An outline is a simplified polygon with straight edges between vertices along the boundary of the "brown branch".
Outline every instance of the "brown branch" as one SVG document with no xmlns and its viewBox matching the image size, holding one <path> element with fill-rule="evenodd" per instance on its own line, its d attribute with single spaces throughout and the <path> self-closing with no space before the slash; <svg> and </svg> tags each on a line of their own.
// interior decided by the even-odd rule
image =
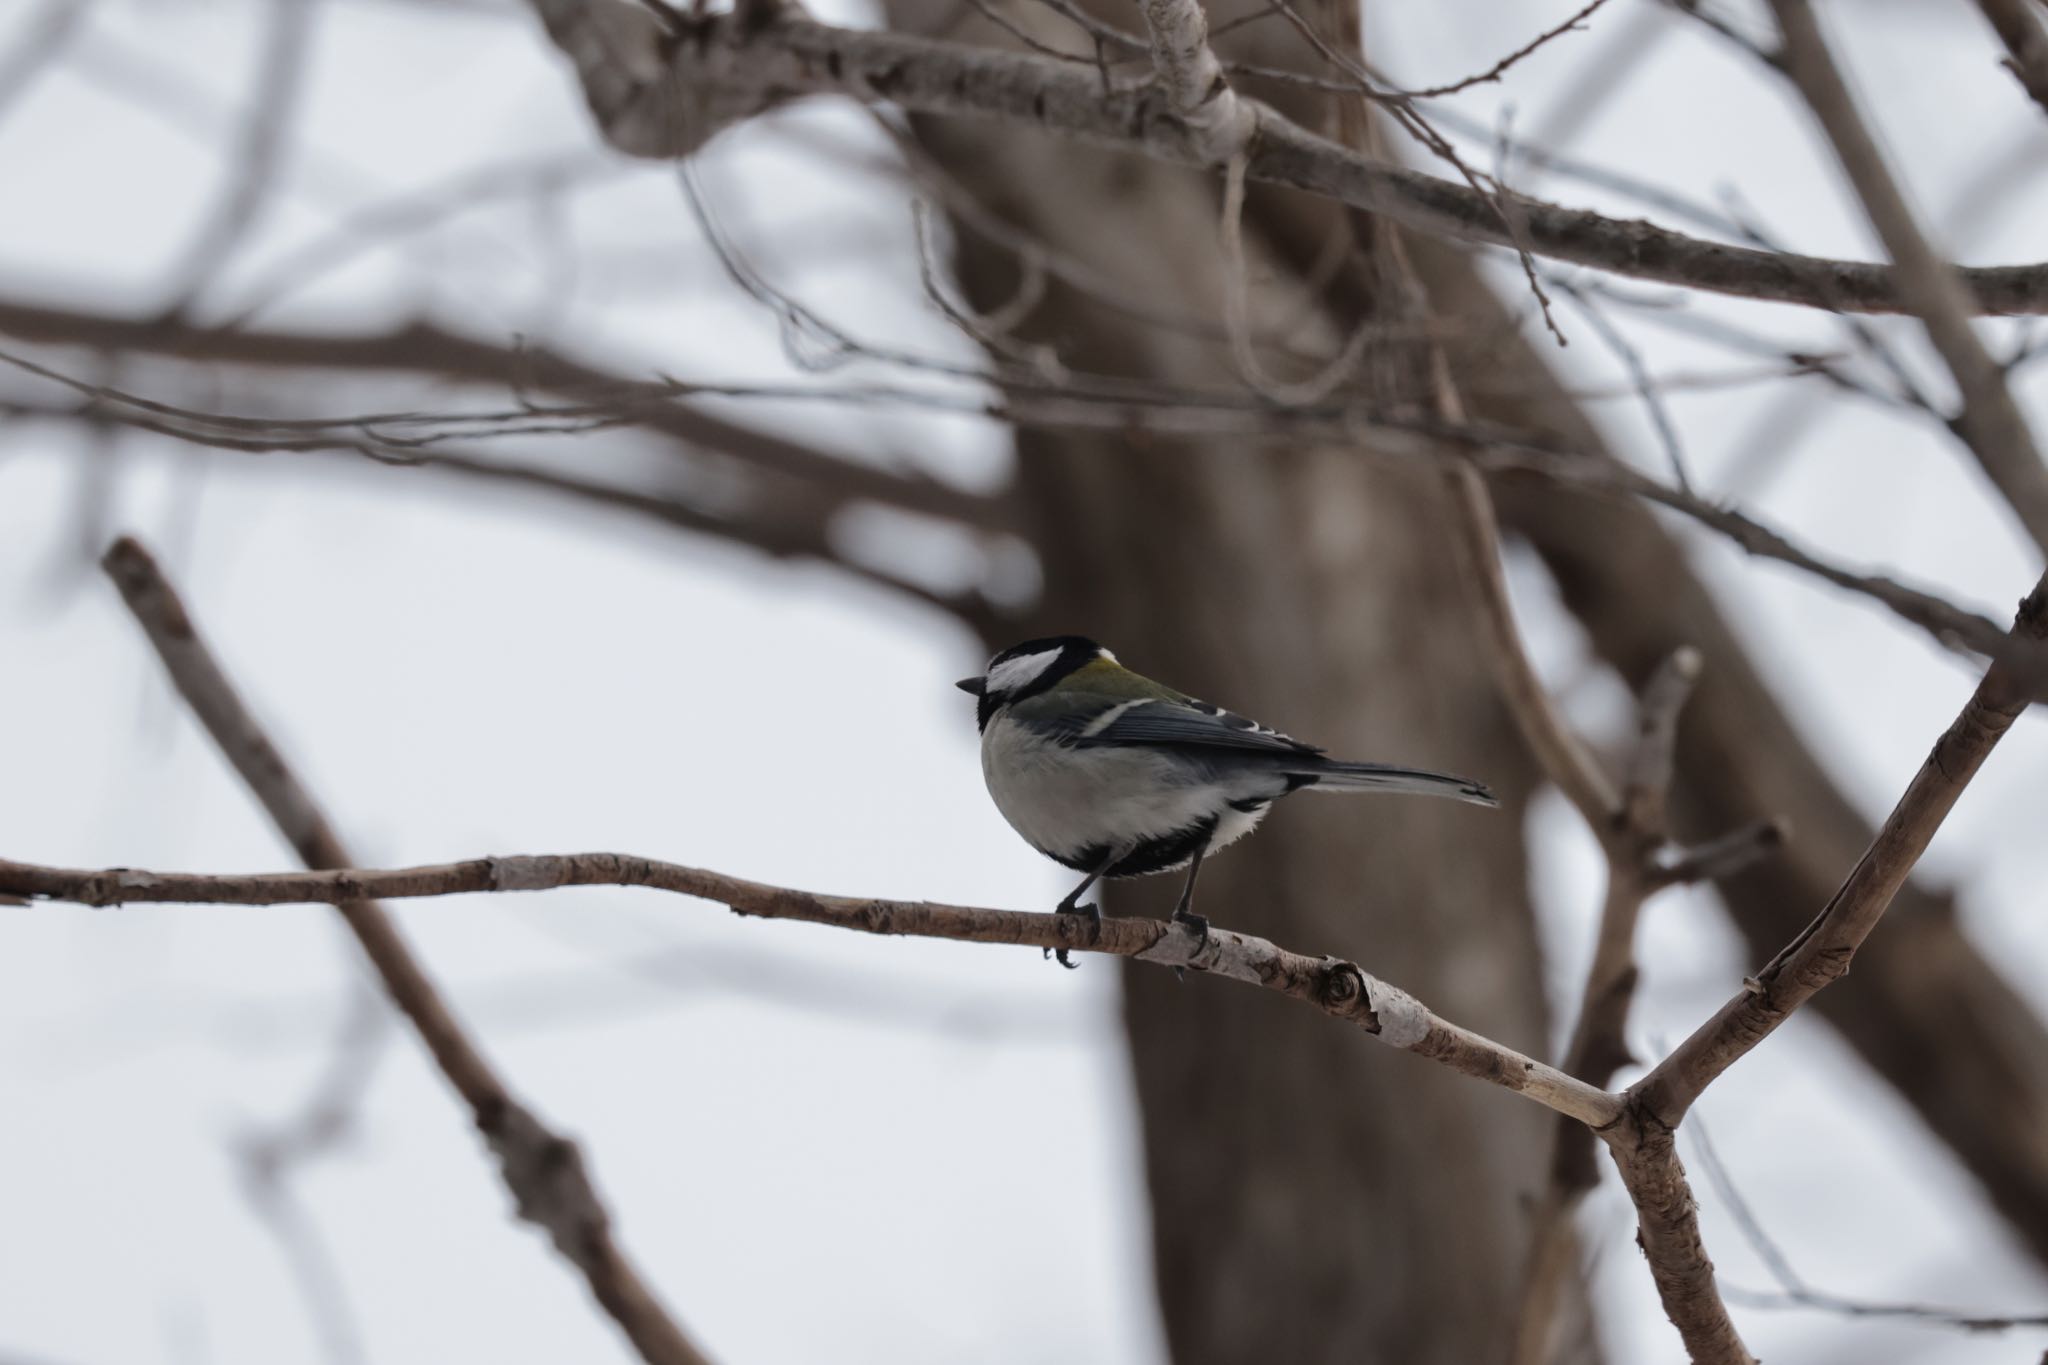
<svg viewBox="0 0 2048 1365">
<path fill-rule="evenodd" d="M 1209 42 L 1207 17 L 1199 0 L 1144 0 L 1141 4 L 1155 75 L 1176 117 L 1187 127 L 1204 164 L 1221 165 L 1238 158 L 1256 135 L 1258 123 L 1257 106 L 1235 94 Z"/>
<path fill-rule="evenodd" d="M 1449 473 L 1454 543 L 1476 606 L 1488 655 L 1509 708 L 1548 776 L 1564 790 L 1603 848 L 1608 879 L 1596 942 L 1563 1071 L 1588 1085 L 1603 1086 L 1627 1059 L 1625 1028 L 1637 980 L 1633 943 L 1643 904 L 1671 879 L 1658 857 L 1668 844 L 1667 809 L 1679 715 L 1701 669 L 1699 652 L 1683 647 L 1666 660 L 1644 691 L 1639 708 L 1639 736 L 1619 790 L 1572 731 L 1534 669 L 1517 628 L 1500 563 L 1497 519 L 1487 488 L 1472 467 L 1458 466 Z M 1633 1112 L 1621 1123 L 1602 1130 L 1638 1216 L 1639 1234 L 1666 1310 L 1695 1362 L 1751 1365 L 1720 1295 L 1697 1228 L 1696 1207 L 1669 1130 Z M 1507 1360 L 1510 1365 L 1542 1365 L 1553 1356 L 1552 1336 L 1574 1261 L 1573 1214 L 1598 1180 L 1591 1135 L 1583 1126 L 1560 1120 L 1554 1127 L 1548 1182 L 1534 1209 Z M 1463 420 L 1463 406 L 1440 348 L 1432 354 L 1437 410 L 1447 421 Z"/>
<path fill-rule="evenodd" d="M 1812 996 L 1843 974 L 1972 778 L 2026 704 L 2031 689 L 2002 658 L 1994 662 L 1960 714 L 1940 738 L 1854 869 L 1822 912 L 1730 1001 L 1629 1091 L 1631 1108 L 1674 1128 L 1705 1087 L 1754 1047 Z M 1787 65 L 1837 148 L 1873 220 L 1901 261 L 1901 275 L 1925 310 L 1923 320 L 1967 398 L 1975 393 L 1980 421 L 1966 425 L 1966 437 L 1988 467 L 2000 460 L 2031 461 L 2033 478 L 2041 475 L 2039 454 L 1995 367 L 1957 308 L 1953 279 L 1920 234 L 1851 103 L 1804 0 L 1771 0 L 1785 36 Z M 2048 576 L 2020 604 L 2011 636 L 2032 642 L 2048 638 Z M 1994 370 L 1988 386 L 1982 367 Z"/>
<path fill-rule="evenodd" d="M 1589 0 L 1578 11 L 1499 60 L 1486 71 L 1446 84 L 1421 89 L 1405 90 L 1398 92 L 1409 99 L 1435 98 L 1460 93 L 1481 84 L 1498 83 L 1508 70 L 1567 33 L 1583 30 L 1586 23 L 1609 0 Z"/>
<path fill-rule="evenodd" d="M 551 1131 L 516 1099 L 460 1025 L 386 913 L 375 902 L 378 891 L 356 888 L 332 899 L 398 1008 L 411 1022 L 441 1071 L 469 1107 L 478 1129 L 496 1155 L 520 1215 L 548 1232 L 558 1250 L 582 1272 L 595 1298 L 650 1365 L 706 1365 L 706 1359 L 665 1310 L 612 1239 L 608 1215 L 585 1170 L 577 1144 Z M 180 693 L 307 864 L 334 869 L 352 861 L 306 790 L 300 785 L 204 643 L 182 602 L 142 545 L 124 537 L 107 552 L 103 565 L 152 643 Z M 295 875 L 344 879 L 348 874 L 326 870 Z"/>
<path fill-rule="evenodd" d="M 1696 1205 L 1676 1151 L 1674 1133 L 1640 1110 L 1631 1109 L 1622 1122 L 1602 1131 L 1638 1215 L 1638 1241 L 1648 1263 L 1668 1318 L 1679 1331 L 1693 1365 L 1756 1365 L 1729 1316 L 1699 1230 Z"/>
<path fill-rule="evenodd" d="M 1667 809 L 1679 715 L 1700 672 L 1701 656 L 1690 648 L 1678 649 L 1652 677 L 1639 704 L 1639 736 L 1619 790 L 1570 729 L 1532 666 L 1516 626 L 1500 565 L 1495 514 L 1484 483 L 1470 467 L 1459 467 L 1450 474 L 1455 544 L 1478 610 L 1489 656 L 1511 711 L 1546 772 L 1568 795 L 1600 843 L 1607 862 L 1607 889 L 1579 1013 L 1564 1064 L 1565 1074 L 1600 1087 L 1627 1061 L 1625 1030 L 1635 986 L 1634 938 L 1647 897 L 1674 879 L 1659 857 L 1668 845 Z M 1638 1215 L 1640 1237 L 1665 1307 L 1694 1361 L 1746 1365 L 1752 1360 L 1722 1302 L 1697 1226 L 1695 1204 L 1669 1130 L 1632 1111 L 1624 1123 L 1601 1129 Z M 1508 1359 L 1511 1365 L 1540 1365 L 1552 1357 L 1551 1339 L 1573 1263 L 1572 1216 L 1597 1179 L 1591 1135 L 1580 1125 L 1559 1121 L 1554 1130 L 1549 1180 L 1535 1207 Z M 1463 415 L 1440 351 L 1435 358 L 1439 410 L 1452 421 Z M 1767 846 L 1753 832 L 1741 831 L 1748 850 Z"/>
<path fill-rule="evenodd" d="M 806 484 L 776 489 L 708 510 L 678 495 L 645 492 L 556 470 L 492 457 L 482 451 L 441 446 L 394 451 L 349 435 L 282 432 L 239 436 L 142 412 L 117 401 L 88 401 L 72 406 L 32 403 L 0 396 L 0 414 L 55 420 L 85 420 L 120 426 L 211 449 L 243 453 L 342 454 L 363 456 L 388 473 L 415 469 L 556 496 L 601 509 L 638 516 L 665 527 L 701 534 L 759 552 L 775 560 L 817 562 L 873 585 L 927 603 L 985 633 L 1003 618 L 983 593 L 970 586 L 950 593 L 862 561 L 841 550 L 833 534 L 835 519 L 855 501 Z"/>
<path fill-rule="evenodd" d="M 1631 1058 L 1626 1045 L 1626 1028 L 1639 975 L 1634 956 L 1636 932 L 1645 903 L 1659 890 L 1680 880 L 1673 867 L 1712 866 L 1737 854 L 1753 857 L 1771 844 L 1757 829 L 1743 829 L 1717 842 L 1712 856 L 1695 851 L 1669 860 L 1667 809 L 1679 715 L 1700 673 L 1699 652 L 1683 646 L 1668 657 L 1644 689 L 1638 705 L 1638 739 L 1625 767 L 1623 784 L 1586 818 L 1606 857 L 1606 884 L 1594 944 L 1563 1069 L 1581 1080 L 1603 1087 Z M 1510 1359 L 1513 1365 L 1539 1365 L 1552 1357 L 1550 1336 L 1562 1288 L 1572 1270 L 1572 1216 L 1599 1179 L 1591 1135 L 1578 1126 L 1560 1124 L 1554 1128 L 1547 1186 L 1535 1206 Z M 1648 1241 L 1653 1221 L 1669 1237 L 1698 1237 L 1669 1222 L 1670 1190 L 1685 1191 L 1685 1179 L 1674 1158 L 1608 1137 Z M 1714 1294 L 1710 1271 L 1682 1289 L 1686 1301 L 1712 1305 L 1685 1310 L 1726 1318 Z M 1651 1134 L 1637 1126 L 1636 1139 L 1668 1141 L 1669 1133 Z M 1685 1333 L 1679 1310 L 1667 1301 L 1667 1311 Z"/>
<path fill-rule="evenodd" d="M 1734 997 L 1629 1091 L 1632 1104 L 1674 1128 L 1705 1087 L 1763 1040 L 1808 999 L 1848 971 L 1851 957 L 1876 925 L 1960 795 L 2027 703 L 2004 665 L 1994 664 L 1950 727 L 1941 736 L 1859 862 L 1822 912 Z M 2013 633 L 2034 640 L 2048 639 L 2048 577 L 2021 604 Z"/>
<path fill-rule="evenodd" d="M 406 372 L 500 388 L 550 392 L 577 399 L 599 396 L 616 401 L 630 413 L 630 424 L 664 435 L 689 448 L 779 476 L 825 485 L 843 494 L 985 530 L 1015 530 L 1013 510 L 1005 500 L 959 491 L 930 478 L 898 473 L 722 419 L 679 403 L 666 383 L 634 381 L 545 348 L 499 346 L 422 323 L 383 332 L 351 335 L 262 330 L 218 330 L 0 300 L 0 333 L 36 343 L 159 356 L 179 362 L 232 364 L 269 369 L 330 369 L 371 372 Z"/>
<path fill-rule="evenodd" d="M 1489 657 L 1509 708 L 1547 775 L 1566 793 L 1602 847 L 1607 866 L 1607 888 L 1578 1016 L 1563 1066 L 1565 1074 L 1600 1087 L 1628 1060 L 1624 1034 L 1637 978 L 1633 943 L 1644 901 L 1673 878 L 1658 857 L 1668 845 L 1667 806 L 1679 715 L 1702 666 L 1697 650 L 1679 649 L 1645 687 L 1639 708 L 1639 737 L 1619 789 L 1572 731 L 1534 669 L 1516 625 L 1501 568 L 1495 512 L 1483 481 L 1470 467 L 1459 467 L 1450 474 L 1454 544 L 1474 599 Z M 1637 1214 L 1665 1307 L 1696 1361 L 1750 1361 L 1717 1291 L 1695 1222 L 1693 1200 L 1667 1130 L 1632 1121 L 1625 1135 L 1604 1132 Z M 1561 1121 L 1554 1128 L 1548 1183 L 1535 1207 L 1508 1359 L 1512 1365 L 1539 1365 L 1548 1360 L 1564 1287 L 1573 1269 L 1572 1215 L 1598 1180 L 1591 1134 L 1582 1125 Z M 1453 420 L 1462 414 L 1439 355 L 1439 407 Z M 1762 845 L 1746 830 L 1746 847 Z"/>
<path fill-rule="evenodd" d="M 164 316 L 180 317 L 189 312 L 258 223 L 276 187 L 290 142 L 290 133 L 304 100 L 315 15 L 313 0 L 283 0 L 270 6 L 270 26 L 255 84 L 243 112 L 241 130 L 226 158 L 230 169 L 216 202 L 202 218 L 198 231 L 171 272 L 174 299 Z"/>
<path fill-rule="evenodd" d="M 842 497 L 866 500 L 988 531 L 1023 532 L 1015 500 L 961 492 L 931 479 L 889 472 L 710 416 L 677 400 L 688 386 L 674 383 L 643 384 L 608 375 L 547 350 L 514 351 L 424 325 L 360 336 L 260 331 L 209 331 L 151 327 L 147 322 L 0 300 L 0 333 L 44 343 L 252 366 L 404 371 L 488 384 L 520 378 L 529 386 L 573 396 L 616 395 L 620 421 L 671 437 L 694 452 L 828 489 Z M 1354 441 L 1369 430 L 1375 454 L 1436 461 L 1451 453 L 1491 474 L 1524 473 L 1612 496 L 1641 498 L 1666 507 L 1733 541 L 1750 555 L 1776 560 L 1850 592 L 1871 598 L 1946 646 L 1988 655 L 2009 650 L 2017 663 L 2025 652 L 1992 620 L 1886 576 L 1856 573 L 1818 557 L 1744 513 L 1664 485 L 1612 459 L 1543 445 L 1517 431 L 1483 426 L 1475 429 L 1346 408 L 1280 409 L 1249 401 L 1222 412 L 1201 408 L 1193 394 L 1168 403 L 1031 401 L 1014 394 L 1006 401 L 951 408 L 1045 429 L 1192 430 L 1277 442 L 1311 436 Z M 718 393 L 791 399 L 822 396 L 795 388 L 719 387 Z M 2048 679 L 2048 661 L 2035 657 L 2034 672 Z"/>
<path fill-rule="evenodd" d="M 829 93 L 931 114 L 992 118 L 1180 164 L 1208 165 L 1204 142 L 1151 81 L 1108 80 L 1091 66 L 888 31 L 852 31 L 787 17 L 751 30 L 720 14 L 686 20 L 681 34 L 667 34 L 650 24 L 638 32 L 618 14 L 624 0 L 529 0 L 577 66 L 599 126 L 613 146 L 633 156 L 667 160 L 687 155 L 723 129 L 797 97 Z M 1259 132 L 1247 152 L 1249 176 L 1347 203 L 1422 232 L 1537 254 L 1634 277 L 1739 296 L 1847 312 L 1909 312 L 1905 289 L 1890 266 L 1811 257 L 1702 240 L 1639 221 L 1622 221 L 1504 191 L 1479 190 L 1358 154 L 1260 105 Z M 2048 313 L 2048 264 L 1973 268 L 1961 272 L 1978 312 Z"/>
<path fill-rule="evenodd" d="M 1787 71 L 1816 116 L 1875 228 L 1897 266 L 1895 277 L 1902 301 L 1919 320 L 1956 381 L 1963 407 L 1955 427 L 1985 473 L 2042 551 L 2048 554 L 2048 472 L 2025 418 L 2007 387 L 2005 371 L 1989 355 L 1970 320 L 1975 308 L 1967 285 L 1931 245 L 1892 175 L 1835 62 L 1807 0 L 1771 0 L 1783 37 Z"/>
<path fill-rule="evenodd" d="M 2009 52 L 2005 63 L 2030 97 L 2048 114 L 2048 24 L 2028 0 L 1978 0 L 1978 6 Z"/>
<path fill-rule="evenodd" d="M 1602 841 L 1618 807 L 1613 781 L 1563 718 L 1529 658 L 1515 619 L 1502 566 L 1495 511 L 1483 479 L 1468 467 L 1459 466 L 1451 476 L 1453 540 L 1500 691 L 1539 764 Z"/>
<path fill-rule="evenodd" d="M 155 873 L 130 869 L 76 870 L 0 861 L 0 893 L 104 906 L 144 903 L 262 905 L 341 902 L 371 896 L 394 899 L 595 885 L 643 887 L 720 903 L 742 914 L 823 924 L 859 932 L 1097 952 L 1226 977 L 1270 989 L 1357 1025 L 1385 1043 L 1518 1093 L 1589 1126 L 1612 1122 L 1620 1112 L 1616 1097 L 1436 1016 L 1412 997 L 1340 959 L 1297 954 L 1261 938 L 1212 927 L 1205 943 L 1184 925 L 1141 919 L 1107 919 L 1096 929 L 1082 917 L 812 894 L 648 858 L 609 853 L 496 857 L 403 869 L 237 875 Z"/>
</svg>

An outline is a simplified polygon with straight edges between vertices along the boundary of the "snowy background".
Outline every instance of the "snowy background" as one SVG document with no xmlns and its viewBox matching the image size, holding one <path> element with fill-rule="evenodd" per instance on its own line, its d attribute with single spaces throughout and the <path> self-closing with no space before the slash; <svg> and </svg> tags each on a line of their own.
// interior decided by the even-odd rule
<svg viewBox="0 0 2048 1365">
<path fill-rule="evenodd" d="M 391 865 L 508 852 L 620 849 L 835 893 L 1038 907 L 1063 883 L 1007 830 L 981 792 L 970 706 L 949 685 L 980 653 L 958 624 L 877 589 L 599 511 L 340 457 L 242 456 L 19 419 L 0 428 L 0 852 L 36 862 L 238 871 L 291 866 L 290 853 L 180 706 L 93 559 L 123 529 L 156 546 L 227 664 L 362 861 Z M 736 1364 L 1163 1360 L 1113 968 L 1057 973 L 1030 951 L 868 939 L 642 894 L 582 890 L 398 906 L 400 923 L 520 1093 L 585 1144 L 626 1246 L 715 1358 Z M 626 1349 L 535 1232 L 517 1224 L 460 1108 L 406 1034 L 370 1026 L 354 948 L 325 909 L 0 910 L 0 1362 L 624 1361 Z M 626 370 L 745 380 L 787 377 L 773 324 L 723 278 L 666 169 L 621 163 L 599 148 L 570 76 L 519 4 L 321 0 L 275 195 L 193 316 L 288 328 L 373 331 L 421 315 L 499 342 L 537 334 Z M 136 317 L 178 301 L 178 264 L 214 213 L 275 18 L 275 0 L 102 0 L 35 76 L 0 85 L 0 298 Z M 2048 1283 L 1941 1147 L 1821 1024 L 1803 1015 L 1712 1090 L 1699 1115 L 1741 1190 L 1808 1280 L 1841 1294 L 2040 1313 Z M 1876 255 L 1802 109 L 1763 70 L 1647 0 L 1615 0 L 1592 25 L 1453 107 L 1712 202 L 1726 188 L 1800 251 Z M 1672 395 L 1695 477 L 1851 562 L 1881 567 L 2001 616 L 2038 573 L 2028 548 L 1945 432 L 1782 383 Z M 1858 3 L 1825 12 L 1916 197 L 1964 260 L 2048 257 L 2048 126 L 1995 63 L 1995 42 L 1966 2 Z M 814 103 L 739 130 L 700 159 L 727 227 L 784 288 L 866 332 L 971 363 L 973 348 L 921 301 L 904 196 L 821 147 L 886 148 L 848 109 Z M 1697 554 L 1822 755 L 1875 820 L 1971 687 L 1969 670 L 1878 610 L 1696 537 Z M 2048 1010 L 2048 842 L 2039 837 L 2048 740 L 2035 719 L 2018 726 L 1943 830 L 1922 874 L 1957 886 L 1970 933 Z M 1367 7 L 1369 46 L 1395 80 L 1422 85 L 1480 71 L 1576 4 L 1387 0 Z M 1647 915 L 1637 1050 L 1688 1032 L 1751 967 L 1710 897 L 1670 894 Z M 911 458 L 967 487 L 1004 477 L 1002 433 L 960 418 L 789 405 L 740 411 L 858 456 Z M 1738 1306 L 1749 1343 L 1767 1360 L 2015 1361 L 2043 1343 Z M 1529 813 L 1555 998 L 1575 998 L 1597 896 L 1598 855 L 1559 798 Z M 1611 1180 L 1587 1212 L 1612 1360 L 1678 1360 Z M 247 1153 L 301 1110 L 337 1058 L 371 1069 L 350 1131 L 265 1201 Z M 1590 732 L 1611 733 L 1625 714 L 1532 560 L 1515 559 L 1515 585 L 1544 665 Z M 1766 1289 L 1771 1280 L 1714 1186 L 1701 1182 L 1705 1235 L 1730 1285 Z M 1732 368 L 1727 353 L 1618 314 L 1658 372 Z M 1691 310 L 1838 348 L 1827 318 L 1699 298 Z M 1588 387 L 1626 391 L 1617 360 L 1566 308 L 1567 366 Z M 1623 449 L 1660 459 L 1642 408 L 1622 397 L 1598 407 Z M 14 0 L 0 7 L 0 73 L 49 10 Z M 1631 217 L 1631 200 L 1520 171 L 1524 188 Z M 307 1301 L 293 1259 L 310 1255 L 341 1301 Z M 102 377 L 91 353 L 41 350 L 39 358 Z M 348 411 L 347 395 L 298 392 L 308 410 Z M 822 17 L 870 24 L 866 8 L 833 0 Z M 546 166 L 561 192 L 535 195 L 527 169 Z"/>
</svg>

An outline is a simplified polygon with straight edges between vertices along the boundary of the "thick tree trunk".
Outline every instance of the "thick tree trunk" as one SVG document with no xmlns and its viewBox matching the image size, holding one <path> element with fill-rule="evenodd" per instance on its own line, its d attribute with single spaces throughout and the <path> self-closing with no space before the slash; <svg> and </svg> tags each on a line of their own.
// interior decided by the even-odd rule
<svg viewBox="0 0 2048 1365">
<path fill-rule="evenodd" d="M 1251 453 L 1234 442 L 1020 434 L 1018 478 L 1047 577 L 1036 628 L 1095 634 L 1138 668 L 1348 755 L 1440 767 L 1486 779 L 1506 798 L 1504 812 L 1416 799 L 1303 795 L 1283 804 L 1256 836 L 1205 866 L 1200 905 L 1219 920 L 1303 949 L 1357 957 L 1452 1017 L 1526 1050 L 1547 1050 L 1540 968 L 1526 897 L 1519 811 L 1537 776 L 1495 698 L 1445 536 L 1439 477 L 1339 447 Z M 1360 1040 L 1252 994 L 1140 972 L 1128 975 L 1126 1012 L 1144 1130 L 1162 1308 L 1179 1365 L 1385 1361 L 1469 1365 L 1503 1350 L 1526 1233 L 1523 1200 L 1541 1184 L 1548 1129 L 1539 1111 L 1425 1066 L 1374 1055 Z M 1216 180 L 985 127 L 935 122 L 918 128 L 926 149 L 988 207 L 1170 309 L 1223 318 Z M 1227 346 L 1163 329 L 1056 288 L 1027 327 L 1077 365 L 1195 385 L 1237 382 Z M 1011 295 L 1016 261 L 964 232 L 957 267 L 971 299 L 987 308 Z M 1308 301 L 1283 265 L 1256 261 L 1256 311 L 1271 315 Z M 1176 888 L 1166 880 L 1111 887 L 1110 911 L 1164 913 Z"/>
</svg>

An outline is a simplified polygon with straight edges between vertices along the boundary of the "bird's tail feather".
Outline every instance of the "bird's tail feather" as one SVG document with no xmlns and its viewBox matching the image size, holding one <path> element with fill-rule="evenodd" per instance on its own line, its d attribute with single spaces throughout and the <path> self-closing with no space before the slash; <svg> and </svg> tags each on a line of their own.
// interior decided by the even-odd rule
<svg viewBox="0 0 2048 1365">
<path fill-rule="evenodd" d="M 1459 776 L 1381 764 L 1325 760 L 1312 767 L 1305 767 L 1295 775 L 1312 780 L 1313 789 L 1331 791 L 1377 791 L 1447 797 L 1491 807 L 1499 804 L 1487 786 Z"/>
</svg>

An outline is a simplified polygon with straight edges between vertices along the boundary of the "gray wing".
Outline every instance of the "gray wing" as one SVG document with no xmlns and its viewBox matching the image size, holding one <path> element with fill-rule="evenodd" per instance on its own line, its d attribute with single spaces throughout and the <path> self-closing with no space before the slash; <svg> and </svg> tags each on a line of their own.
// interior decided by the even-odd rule
<svg viewBox="0 0 2048 1365">
<path fill-rule="evenodd" d="M 1112 700 L 1105 705 L 1044 717 L 1040 724 L 1075 746 L 1142 745 L 1241 750 L 1300 758 L 1319 756 L 1325 751 L 1277 732 L 1250 719 L 1194 699 L 1149 698 Z"/>
</svg>

